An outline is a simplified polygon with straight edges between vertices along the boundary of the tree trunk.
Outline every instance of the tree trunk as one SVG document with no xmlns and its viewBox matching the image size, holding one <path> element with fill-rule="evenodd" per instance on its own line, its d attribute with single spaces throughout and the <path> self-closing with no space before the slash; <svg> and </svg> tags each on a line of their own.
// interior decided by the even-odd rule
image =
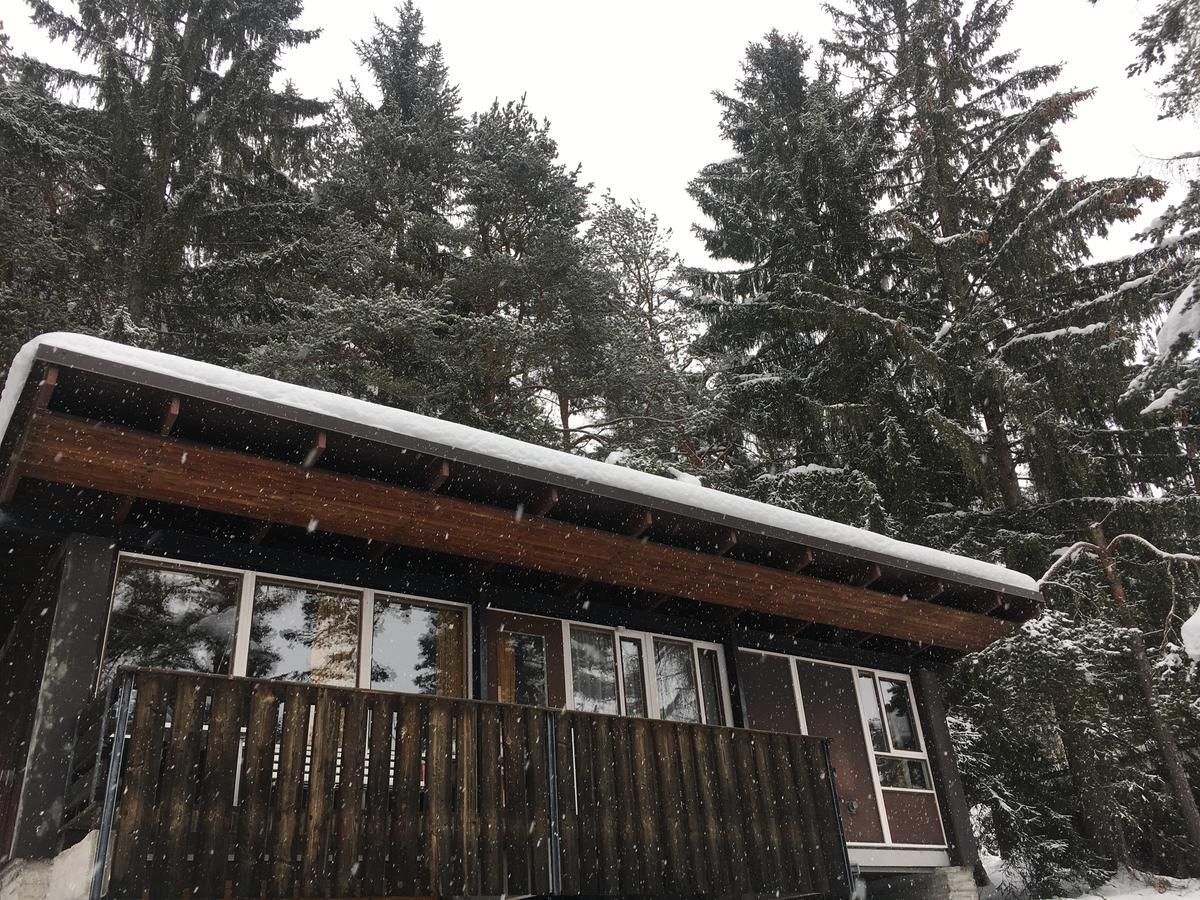
<svg viewBox="0 0 1200 900">
<path fill-rule="evenodd" d="M 1192 847 L 1190 862 L 1194 874 L 1200 874 L 1200 812 L 1174 735 L 1157 708 L 1153 677 L 1141 629 L 1134 620 L 1123 585 L 1107 547 L 1107 541 L 1102 527 L 1097 523 L 1091 527 L 1091 535 L 1098 552 L 1098 557 L 1109 585 L 1121 624 L 1130 630 L 1140 684 L 1154 733 L 1161 750 L 1173 796 L 1182 816 L 1184 827 Z"/>
<path fill-rule="evenodd" d="M 1131 855 L 1123 826 L 1116 815 L 1107 785 L 1103 783 L 1096 770 L 1096 757 L 1088 732 L 1074 727 L 1073 703 L 1055 698 L 1053 704 L 1058 733 L 1063 743 L 1071 782 L 1079 798 L 1083 818 L 1079 826 L 1085 836 L 1096 843 L 1119 866 L 1130 867 Z"/>
<path fill-rule="evenodd" d="M 995 466 L 1002 498 L 1006 508 L 1011 511 L 1018 509 L 1024 504 L 1018 477 L 1016 464 L 1009 441 L 1008 432 L 1005 426 L 1003 415 L 990 406 L 984 412 L 984 419 L 987 432 L 986 436 L 989 453 Z"/>
<path fill-rule="evenodd" d="M 1185 453 L 1193 485 L 1193 493 L 1200 494 L 1200 440 L 1188 428 L 1190 421 L 1190 413 L 1185 409 L 1178 412 L 1178 423 L 1184 431 L 1183 438 Z"/>
<path fill-rule="evenodd" d="M 569 422 L 570 421 L 569 400 L 565 395 L 560 393 L 558 402 L 562 435 L 563 451 L 570 453 L 572 449 L 572 434 Z"/>
</svg>

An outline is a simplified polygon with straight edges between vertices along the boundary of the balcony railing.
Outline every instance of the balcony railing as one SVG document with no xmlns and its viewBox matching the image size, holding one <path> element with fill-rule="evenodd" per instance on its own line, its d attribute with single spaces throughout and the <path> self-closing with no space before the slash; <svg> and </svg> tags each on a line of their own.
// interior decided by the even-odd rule
<svg viewBox="0 0 1200 900">
<path fill-rule="evenodd" d="M 552 894 L 575 895 L 847 895 L 848 872 L 825 743 L 814 738 L 491 703 L 189 673 L 134 670 L 125 672 L 103 709 L 82 718 L 68 828 L 99 828 L 101 862 L 93 893 L 113 897 L 347 897 Z"/>
</svg>

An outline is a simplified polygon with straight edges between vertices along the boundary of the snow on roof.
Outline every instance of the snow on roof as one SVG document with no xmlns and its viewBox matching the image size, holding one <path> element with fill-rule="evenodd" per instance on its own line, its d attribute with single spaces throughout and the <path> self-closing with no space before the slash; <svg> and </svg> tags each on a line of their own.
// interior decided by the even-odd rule
<svg viewBox="0 0 1200 900">
<path fill-rule="evenodd" d="M 137 383 L 148 383 L 176 392 L 437 455 L 457 461 L 712 522 L 916 572 L 1032 598 L 1040 596 L 1033 578 L 1008 568 L 889 538 L 883 535 L 722 492 L 685 479 L 668 478 L 524 442 L 452 422 L 176 356 L 71 333 L 50 333 L 31 340 L 16 354 L 0 399 L 0 442 L 4 436 L 35 361 L 47 361 Z"/>
</svg>

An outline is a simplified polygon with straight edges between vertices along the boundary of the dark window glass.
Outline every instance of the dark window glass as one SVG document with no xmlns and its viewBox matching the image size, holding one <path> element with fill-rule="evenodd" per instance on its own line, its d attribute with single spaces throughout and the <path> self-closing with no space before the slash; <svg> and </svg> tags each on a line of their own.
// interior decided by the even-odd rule
<svg viewBox="0 0 1200 900">
<path fill-rule="evenodd" d="M 466 684 L 464 647 L 466 634 L 465 610 L 376 594 L 374 601 L 372 651 L 370 680 L 372 688 L 464 698 Z"/>
<path fill-rule="evenodd" d="M 864 717 L 868 726 L 870 739 L 875 750 L 885 752 L 890 749 L 888 745 L 873 676 L 862 672 L 858 679 L 858 693 Z"/>
<path fill-rule="evenodd" d="M 924 761 L 905 759 L 887 756 L 876 756 L 879 772 L 880 782 L 883 787 L 916 789 L 929 790 L 929 779 Z"/>
<path fill-rule="evenodd" d="M 724 709 L 720 687 L 719 665 L 716 650 L 699 647 L 697 651 L 698 655 L 702 695 L 704 700 L 705 720 L 708 724 L 717 725 L 725 725 Z"/>
<path fill-rule="evenodd" d="M 248 676 L 262 678 L 275 678 L 354 687 L 357 679 L 360 599 L 357 594 L 312 586 L 258 581 L 255 587 L 248 666 Z"/>
<path fill-rule="evenodd" d="M 691 645 L 654 639 L 654 654 L 661 718 L 672 721 L 697 723 L 701 721 L 699 699 Z"/>
<path fill-rule="evenodd" d="M 619 712 L 617 697 L 617 675 L 614 642 L 612 633 L 588 629 L 572 628 L 570 636 L 573 696 L 575 709 L 585 712 L 615 714 Z"/>
<path fill-rule="evenodd" d="M 879 679 L 893 749 L 917 752 L 921 750 L 914 724 L 907 686 L 904 682 L 883 678 Z"/>
<path fill-rule="evenodd" d="M 227 674 L 231 672 L 241 576 L 126 559 L 121 559 L 113 593 L 101 680 L 106 683 L 121 665 Z"/>
<path fill-rule="evenodd" d="M 790 660 L 784 657 L 747 650 L 739 650 L 737 654 L 738 673 L 748 726 L 755 729 L 780 733 L 800 734 L 801 727 Z"/>
<path fill-rule="evenodd" d="M 625 709 L 626 715 L 638 717 L 647 716 L 645 680 L 641 640 L 624 638 L 620 642 L 622 670 L 624 689 Z"/>
<path fill-rule="evenodd" d="M 513 702 L 526 705 L 547 706 L 547 668 L 544 637 L 536 635 L 505 631 L 501 633 L 498 647 L 500 680 L 498 701 L 503 702 Z"/>
</svg>

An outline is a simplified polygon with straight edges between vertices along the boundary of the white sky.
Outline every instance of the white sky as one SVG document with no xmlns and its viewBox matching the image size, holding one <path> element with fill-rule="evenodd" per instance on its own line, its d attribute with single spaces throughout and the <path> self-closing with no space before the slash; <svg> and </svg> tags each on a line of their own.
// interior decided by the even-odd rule
<svg viewBox="0 0 1200 900">
<path fill-rule="evenodd" d="M 815 0 L 739 0 L 735 3 L 706 0 L 574 0 L 425 0 L 422 5 L 428 38 L 442 43 L 451 74 L 462 90 L 464 114 L 525 94 L 534 113 L 548 118 L 565 162 L 583 164 L 584 177 L 595 184 L 597 196 L 608 187 L 620 198 L 636 197 L 675 231 L 675 243 L 687 262 L 706 262 L 704 250 L 689 230 L 699 215 L 684 187 L 704 164 L 729 155 L 718 135 L 718 111 L 710 92 L 732 89 L 745 46 L 773 27 L 816 41 L 827 32 L 828 20 Z M 1167 178 L 1172 175 L 1156 159 L 1193 147 L 1197 123 L 1159 122 L 1151 79 L 1127 80 L 1124 70 L 1134 53 L 1128 37 L 1152 3 L 1103 0 L 1095 7 L 1085 0 L 1016 0 L 1004 41 L 1022 49 L 1024 64 L 1064 61 L 1066 65 L 1062 86 L 1096 86 L 1099 94 L 1082 108 L 1081 117 L 1060 130 L 1063 165 L 1069 175 L 1104 176 L 1141 171 Z M 324 29 L 320 40 L 287 56 L 287 73 L 307 94 L 327 97 L 337 82 L 358 71 L 351 41 L 369 34 L 373 15 L 391 19 L 393 3 L 369 0 L 308 0 L 301 24 Z M 49 48 L 15 0 L 2 0 L 4 22 L 15 49 L 65 60 L 65 48 Z M 1105 255 L 1125 250 L 1133 229 L 1125 228 L 1096 250 Z"/>
</svg>

